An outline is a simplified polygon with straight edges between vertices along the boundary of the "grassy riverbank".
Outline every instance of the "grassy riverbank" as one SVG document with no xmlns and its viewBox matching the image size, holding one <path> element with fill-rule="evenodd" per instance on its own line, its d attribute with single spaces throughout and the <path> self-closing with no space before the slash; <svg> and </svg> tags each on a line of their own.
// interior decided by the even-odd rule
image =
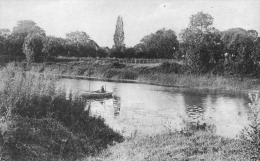
<svg viewBox="0 0 260 161">
<path fill-rule="evenodd" d="M 103 152 L 100 156 L 96 157 L 88 157 L 83 161 L 146 161 L 144 160 L 159 161 L 161 160 L 166 161 L 170 161 L 174 160 L 179 161 L 199 161 L 203 160 L 208 161 L 216 161 L 220 160 L 231 161 L 246 161 L 250 160 L 247 156 L 243 151 L 242 146 L 242 142 L 238 140 L 220 137 L 208 132 L 197 132 L 191 136 L 183 135 L 185 134 L 176 133 L 169 135 L 158 135 L 150 137 L 150 136 L 140 136 L 134 139 L 128 140 L 122 143 L 116 145 Z"/>
<path fill-rule="evenodd" d="M 85 109 L 85 100 L 80 99 L 80 97 L 71 95 L 67 96 L 64 90 L 55 88 L 55 78 L 45 75 L 36 75 L 24 72 L 20 65 L 11 64 L 1 68 L 0 73 L 1 78 L 0 83 L 0 107 L 1 113 L 0 132 L 0 160 L 86 160 L 101 161 L 116 160 L 120 161 L 143 160 L 243 160 L 249 160 L 243 148 L 245 145 L 245 141 L 236 139 L 230 139 L 217 136 L 209 132 L 182 133 L 176 132 L 175 133 L 152 136 L 137 136 L 131 139 L 125 139 L 106 125 L 102 119 L 91 117 L 88 109 Z M 57 64 L 34 64 L 32 71 L 62 74 L 66 74 L 73 73 L 79 69 L 78 66 L 66 68 L 57 68 Z M 138 68 L 138 70 L 147 70 L 147 67 L 131 67 L 127 66 L 123 67 L 119 64 L 109 64 L 113 65 L 112 69 L 124 70 L 126 68 Z M 257 150 L 259 143 L 253 144 L 249 141 L 249 151 L 256 152 L 251 150 L 254 148 Z M 105 73 L 108 72 L 105 66 L 98 65 L 97 68 Z M 155 72 L 161 66 L 159 65 L 153 67 Z M 252 138 L 260 134 L 257 129 Z M 83 74 L 90 71 L 86 70 Z M 96 66 L 93 63 L 92 68 Z M 113 78 L 117 78 L 116 74 Z M 79 76 L 79 73 L 74 74 Z"/>
<path fill-rule="evenodd" d="M 107 78 L 111 80 L 135 80 L 138 82 L 156 84 L 160 85 L 175 86 L 182 86 L 192 88 L 222 89 L 227 90 L 260 90 L 260 80 L 253 78 L 241 78 L 237 76 L 217 76 L 208 74 L 204 75 L 192 74 L 187 73 L 185 68 L 183 65 L 176 63 L 169 63 L 169 62 L 153 64 L 130 64 L 106 63 L 101 63 L 97 61 L 84 61 L 80 62 L 74 62 L 54 63 L 54 62 L 34 64 L 31 71 L 44 73 L 49 74 L 58 74 L 74 76 L 80 76 L 100 78 Z"/>
<path fill-rule="evenodd" d="M 23 69 L 12 64 L 10 64 L 6 67 L 2 67 L 0 71 L 0 122 L 0 160 L 75 160 L 87 156 L 96 155 L 109 145 L 117 142 L 121 142 L 124 140 L 122 136 L 107 126 L 101 118 L 91 117 L 88 109 L 85 109 L 85 101 L 79 97 L 70 95 L 68 98 L 64 89 L 56 89 L 55 84 L 55 79 L 51 77 L 41 76 L 24 73 Z"/>
</svg>

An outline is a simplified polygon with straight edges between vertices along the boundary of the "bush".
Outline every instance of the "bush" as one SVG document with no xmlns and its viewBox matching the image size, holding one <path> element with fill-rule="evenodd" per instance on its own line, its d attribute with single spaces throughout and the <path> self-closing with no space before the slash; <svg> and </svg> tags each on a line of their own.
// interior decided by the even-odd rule
<svg viewBox="0 0 260 161">
<path fill-rule="evenodd" d="M 124 70 L 123 72 L 122 70 L 119 76 L 120 79 L 129 79 L 134 80 L 138 77 L 138 73 L 130 70 Z"/>
<path fill-rule="evenodd" d="M 120 62 L 115 62 L 113 63 L 112 63 L 111 67 L 114 68 L 123 68 L 127 65 L 123 64 L 118 63 Z"/>
<path fill-rule="evenodd" d="M 117 75 L 119 75 L 120 71 L 116 69 L 109 69 L 105 71 L 103 75 L 103 77 L 107 78 L 111 78 Z"/>
<path fill-rule="evenodd" d="M 160 68 L 161 72 L 166 73 L 174 73 L 178 74 L 182 72 L 182 65 L 179 64 L 175 62 L 170 62 L 166 61 L 161 64 L 159 70 Z"/>
</svg>

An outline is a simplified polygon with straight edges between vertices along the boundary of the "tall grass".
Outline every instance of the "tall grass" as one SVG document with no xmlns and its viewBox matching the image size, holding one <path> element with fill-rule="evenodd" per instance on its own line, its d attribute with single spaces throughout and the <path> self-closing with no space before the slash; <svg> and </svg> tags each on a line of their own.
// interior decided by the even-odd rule
<svg viewBox="0 0 260 161">
<path fill-rule="evenodd" d="M 162 84 L 160 85 L 179 86 L 201 88 L 217 89 L 236 90 L 246 90 L 250 89 L 259 90 L 260 88 L 260 83 L 259 79 L 234 77 L 208 74 L 195 74 L 189 73 L 187 67 L 174 62 L 165 62 L 156 64 L 134 65 L 129 64 L 127 65 L 116 63 L 109 63 L 103 64 L 96 62 L 86 61 L 88 62 L 69 62 L 56 64 L 52 63 L 34 64 L 31 71 L 37 72 L 41 72 L 49 74 L 61 74 L 73 76 L 82 76 L 104 78 L 110 78 L 116 80 L 128 79 L 129 80 L 136 80 L 145 83 Z"/>
<path fill-rule="evenodd" d="M 85 160 L 91 160 L 96 161 L 100 160 L 107 161 L 143 161 L 150 160 L 155 161 L 159 160 L 170 161 L 176 160 L 177 161 L 199 161 L 203 160 L 208 161 L 216 161 L 220 160 L 231 161 L 248 161 L 249 158 L 243 155 L 243 152 L 241 148 L 241 142 L 238 140 L 230 139 L 217 136 L 212 133 L 199 131 L 190 136 L 186 136 L 182 134 L 174 132 L 170 135 L 142 136 L 137 136 L 135 139 L 131 139 L 124 142 L 116 145 L 103 152 L 99 157 L 89 157 Z"/>
<path fill-rule="evenodd" d="M 89 111 L 85 109 L 85 101 L 78 96 L 71 96 L 67 100 L 65 90 L 59 89 L 58 91 L 55 86 L 55 78 L 26 73 L 19 67 L 14 64 L 10 64 L 0 70 L 1 83 L 0 94 L 0 154 L 1 160 L 75 160 L 86 155 L 95 155 L 114 142 L 119 142 L 123 141 L 123 137 L 104 124 L 104 120 L 90 116 Z"/>
<path fill-rule="evenodd" d="M 249 105 L 252 110 L 252 112 L 250 116 L 249 114 L 249 118 L 251 122 L 250 125 L 243 130 L 240 137 L 243 141 L 243 149 L 245 150 L 245 154 L 252 160 L 255 161 L 259 161 L 260 159 L 260 108 L 259 108 L 260 106 L 258 105 L 259 93 L 249 93 L 249 97 L 251 101 L 251 102 Z"/>
</svg>

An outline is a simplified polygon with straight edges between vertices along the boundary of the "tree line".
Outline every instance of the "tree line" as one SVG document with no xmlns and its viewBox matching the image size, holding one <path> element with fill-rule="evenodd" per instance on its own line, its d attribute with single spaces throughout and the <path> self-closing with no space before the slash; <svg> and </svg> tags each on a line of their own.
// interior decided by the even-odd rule
<svg viewBox="0 0 260 161">
<path fill-rule="evenodd" d="M 190 17 L 189 25 L 177 36 L 173 30 L 164 28 L 143 37 L 138 44 L 132 47 L 125 47 L 124 40 L 123 18 L 118 15 L 114 37 L 114 44 L 112 48 L 104 47 L 100 47 L 86 32 L 80 31 L 71 32 L 66 34 L 66 38 L 55 37 L 46 35 L 45 31 L 34 22 L 30 20 L 26 20 L 18 21 L 12 32 L 8 29 L 0 29 L 0 54 L 4 55 L 19 56 L 26 57 L 27 61 L 40 61 L 47 60 L 53 57 L 61 56 L 74 57 L 106 57 L 129 58 L 163 58 L 180 60 L 184 60 L 191 71 L 198 72 L 206 72 L 221 73 L 226 72 L 244 74 L 257 74 L 253 72 L 258 71 L 258 63 L 260 59 L 259 55 L 260 49 L 260 39 L 256 30 L 247 30 L 240 28 L 234 28 L 223 31 L 216 29 L 213 25 L 214 19 L 210 14 L 199 12 Z"/>
</svg>

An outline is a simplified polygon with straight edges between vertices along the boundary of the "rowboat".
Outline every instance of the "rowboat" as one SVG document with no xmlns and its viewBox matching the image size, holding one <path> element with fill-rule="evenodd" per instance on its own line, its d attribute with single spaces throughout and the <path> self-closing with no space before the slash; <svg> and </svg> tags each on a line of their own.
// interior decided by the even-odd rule
<svg viewBox="0 0 260 161">
<path fill-rule="evenodd" d="M 112 98 L 113 94 L 113 92 L 106 92 L 102 93 L 97 91 L 85 91 L 87 92 L 82 92 L 81 95 L 82 97 L 90 99 L 94 99 L 107 98 Z"/>
</svg>

